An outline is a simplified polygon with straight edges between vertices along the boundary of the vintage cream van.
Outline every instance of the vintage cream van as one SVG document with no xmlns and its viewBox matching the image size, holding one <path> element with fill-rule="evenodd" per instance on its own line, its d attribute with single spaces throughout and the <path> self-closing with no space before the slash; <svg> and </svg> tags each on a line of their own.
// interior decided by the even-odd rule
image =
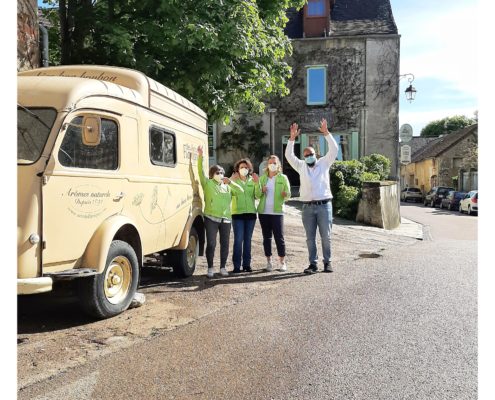
<svg viewBox="0 0 495 400">
<path fill-rule="evenodd" d="M 186 277 L 194 273 L 198 255 L 203 255 L 204 229 L 202 213 L 202 193 L 197 170 L 197 146 L 207 149 L 207 116 L 201 109 L 176 93 L 139 72 L 123 68 L 84 65 L 42 68 L 18 73 L 18 233 L 18 294 L 32 294 L 50 291 L 57 279 L 78 279 L 75 285 L 84 311 L 99 318 L 111 317 L 127 309 L 137 289 L 144 256 L 159 252 L 179 276 Z"/>
</svg>

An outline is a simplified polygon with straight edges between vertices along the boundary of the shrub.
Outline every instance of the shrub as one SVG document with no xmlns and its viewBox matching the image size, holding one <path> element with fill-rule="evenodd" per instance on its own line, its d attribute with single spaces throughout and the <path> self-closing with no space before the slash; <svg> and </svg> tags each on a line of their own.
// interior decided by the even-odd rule
<svg viewBox="0 0 495 400">
<path fill-rule="evenodd" d="M 379 175 L 379 180 L 383 180 L 387 179 L 390 173 L 391 160 L 384 156 L 380 154 L 372 154 L 368 156 L 363 156 L 360 160 L 364 165 L 366 172 L 374 173 Z"/>
<path fill-rule="evenodd" d="M 331 187 L 332 193 L 336 194 L 339 190 L 339 186 L 342 184 L 341 182 L 343 178 L 343 184 L 348 186 L 361 187 L 361 181 L 360 177 L 365 170 L 364 164 L 357 160 L 350 160 L 346 161 L 335 161 L 332 165 L 330 169 Z M 339 176 L 335 175 L 340 172 Z"/>
<path fill-rule="evenodd" d="M 344 185 L 342 185 L 334 198 L 333 205 L 335 214 L 343 218 L 350 219 L 355 219 L 361 194 L 360 188 Z"/>
<path fill-rule="evenodd" d="M 366 181 L 378 181 L 386 179 L 390 172 L 391 161 L 383 155 L 377 154 L 373 154 L 363 157 L 359 160 L 337 161 L 333 163 L 330 170 L 331 186 L 331 190 L 334 197 L 333 201 L 334 213 L 340 217 L 353 220 L 356 216 L 361 193 L 362 183 Z"/>
<path fill-rule="evenodd" d="M 361 180 L 361 182 L 370 181 L 380 181 L 380 176 L 378 173 L 370 172 L 363 172 L 363 173 L 360 178 Z"/>
</svg>

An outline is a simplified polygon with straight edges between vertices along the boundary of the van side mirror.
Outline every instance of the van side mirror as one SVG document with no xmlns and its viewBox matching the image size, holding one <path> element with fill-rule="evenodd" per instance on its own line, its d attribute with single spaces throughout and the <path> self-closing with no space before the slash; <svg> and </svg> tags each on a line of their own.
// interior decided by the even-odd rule
<svg viewBox="0 0 495 400">
<path fill-rule="evenodd" d="M 89 146 L 96 146 L 100 144 L 101 138 L 101 121 L 99 117 L 95 116 L 86 116 L 83 118 L 82 129 L 82 141 L 84 145 Z"/>
</svg>

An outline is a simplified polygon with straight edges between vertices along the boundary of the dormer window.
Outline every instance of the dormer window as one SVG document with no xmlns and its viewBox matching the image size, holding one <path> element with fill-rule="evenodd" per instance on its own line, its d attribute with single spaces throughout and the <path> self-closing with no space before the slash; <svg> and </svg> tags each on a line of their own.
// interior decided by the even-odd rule
<svg viewBox="0 0 495 400">
<path fill-rule="evenodd" d="M 308 3 L 304 7 L 304 21 L 303 23 L 304 37 L 323 37 L 328 35 L 329 17 L 330 12 L 329 7 L 329 0 L 308 0 Z"/>
<path fill-rule="evenodd" d="M 307 16 L 310 17 L 320 17 L 325 16 L 325 4 L 326 0 L 310 0 L 308 1 L 307 10 Z"/>
</svg>

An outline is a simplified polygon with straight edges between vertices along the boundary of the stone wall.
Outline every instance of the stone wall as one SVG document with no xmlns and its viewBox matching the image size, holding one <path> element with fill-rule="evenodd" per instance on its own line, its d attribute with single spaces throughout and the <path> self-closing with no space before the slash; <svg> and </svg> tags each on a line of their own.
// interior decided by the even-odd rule
<svg viewBox="0 0 495 400">
<path fill-rule="evenodd" d="M 382 154 L 391 160 L 391 177 L 398 177 L 398 87 L 400 35 L 345 36 L 296 39 L 292 40 L 293 54 L 287 61 L 293 70 L 293 75 L 287 84 L 291 94 L 283 98 L 266 100 L 267 107 L 276 109 L 274 126 L 275 152 L 283 162 L 283 137 L 289 134 L 289 127 L 294 122 L 298 123 L 302 133 L 319 133 L 319 123 L 322 118 L 328 119 L 330 131 L 335 134 L 352 136 L 357 143 L 358 157 L 375 153 Z M 327 105 L 306 105 L 307 95 L 306 79 L 307 67 L 315 65 L 327 65 Z M 269 132 L 267 113 L 263 116 L 254 117 L 259 120 L 264 119 L 264 129 Z M 219 154 L 218 163 L 228 159 L 228 155 Z M 218 126 L 219 141 L 226 128 Z"/>
<path fill-rule="evenodd" d="M 399 165 L 398 161 L 399 141 L 398 135 L 399 127 L 398 114 L 399 110 L 398 89 L 397 81 L 399 68 L 398 39 L 377 39 L 369 38 L 367 42 L 366 109 L 364 127 L 362 131 L 362 143 L 363 153 L 367 155 L 375 153 L 381 154 L 391 159 L 391 170 L 390 174 L 392 179 L 397 179 L 399 174 Z"/>
<path fill-rule="evenodd" d="M 39 41 L 38 12 L 36 0 L 17 0 L 17 70 L 20 71 L 28 69 L 38 68 L 40 64 Z"/>
<path fill-rule="evenodd" d="M 453 186 L 452 177 L 458 176 L 462 165 L 454 165 L 454 159 L 464 159 L 469 154 L 469 150 L 476 141 L 476 135 L 473 134 L 458 143 L 437 157 L 438 179 L 438 184 L 442 186 Z"/>
<path fill-rule="evenodd" d="M 399 188 L 396 182 L 392 181 L 384 181 L 380 182 L 363 182 L 362 198 L 359 203 L 356 221 L 389 230 L 397 228 L 400 224 L 399 192 Z"/>
<path fill-rule="evenodd" d="M 361 39 L 344 39 L 319 38 L 315 39 L 293 40 L 293 54 L 289 62 L 293 70 L 293 76 L 289 83 L 290 95 L 282 99 L 278 99 L 271 102 L 271 106 L 277 109 L 275 126 L 278 137 L 288 134 L 288 128 L 292 122 L 297 121 L 302 132 L 318 132 L 320 118 L 326 118 L 332 131 L 337 132 L 349 132 L 358 128 L 359 118 L 365 95 L 365 41 Z M 313 65 L 327 65 L 327 90 L 328 103 L 324 105 L 307 105 L 306 79 L 307 67 Z"/>
</svg>

